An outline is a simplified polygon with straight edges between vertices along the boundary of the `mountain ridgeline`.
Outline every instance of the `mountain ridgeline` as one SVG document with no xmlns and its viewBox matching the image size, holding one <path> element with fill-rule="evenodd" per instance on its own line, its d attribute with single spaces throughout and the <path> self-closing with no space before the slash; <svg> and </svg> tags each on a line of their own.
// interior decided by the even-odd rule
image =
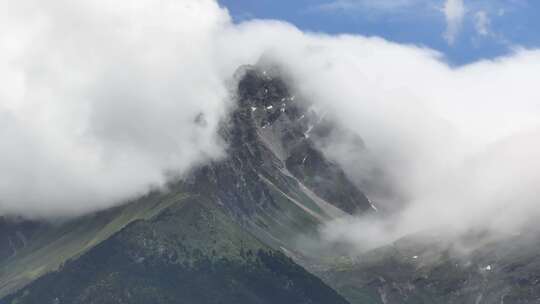
<svg viewBox="0 0 540 304">
<path fill-rule="evenodd" d="M 73 219 L 59 224 L 3 219 L 0 237 L 0 303 L 213 303 L 348 303 L 341 295 L 287 256 L 303 250 L 298 244 L 299 236 L 316 237 L 318 227 L 325 221 L 348 214 L 369 212 L 372 208 L 368 199 L 347 177 L 340 167 L 327 159 L 311 139 L 316 136 L 326 136 L 331 126 L 293 96 L 283 79 L 259 67 L 242 67 L 238 73 L 237 106 L 219 131 L 228 147 L 226 157 L 197 168 L 185 179 L 171 183 L 166 191 L 156 191 L 122 206 Z"/>
</svg>

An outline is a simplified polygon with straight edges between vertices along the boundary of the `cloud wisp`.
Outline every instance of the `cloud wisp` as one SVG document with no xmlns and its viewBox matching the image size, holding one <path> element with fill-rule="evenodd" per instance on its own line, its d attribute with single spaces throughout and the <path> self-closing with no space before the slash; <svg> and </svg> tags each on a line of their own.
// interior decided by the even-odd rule
<svg viewBox="0 0 540 304">
<path fill-rule="evenodd" d="M 443 12 L 445 16 L 447 27 L 444 36 L 445 40 L 451 45 L 454 44 L 457 37 L 462 27 L 464 18 L 466 13 L 466 9 L 463 0 L 446 0 L 443 8 Z"/>
<path fill-rule="evenodd" d="M 393 12 L 414 6 L 419 4 L 423 0 L 384 0 L 380 1 L 358 0 L 336 0 L 336 1 L 320 4 L 312 8 L 319 11 L 336 11 L 355 10 L 359 10 L 369 12 L 380 12 L 384 13 Z"/>
<path fill-rule="evenodd" d="M 486 36 L 490 35 L 491 31 L 491 20 L 488 15 L 486 11 L 481 10 L 475 13 L 474 18 L 475 29 L 478 34 L 482 36 Z"/>
</svg>

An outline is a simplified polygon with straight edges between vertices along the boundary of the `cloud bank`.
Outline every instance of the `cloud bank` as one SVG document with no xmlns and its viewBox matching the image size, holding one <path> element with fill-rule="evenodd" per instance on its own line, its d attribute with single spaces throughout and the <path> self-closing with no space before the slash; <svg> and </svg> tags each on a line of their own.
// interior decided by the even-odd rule
<svg viewBox="0 0 540 304">
<path fill-rule="evenodd" d="M 391 210 L 391 214 L 381 219 L 359 219 L 345 225 L 342 220 L 330 225 L 323 231 L 328 238 L 345 240 L 364 248 L 387 242 L 408 234 L 436 229 L 451 233 L 467 233 L 471 230 L 486 230 L 499 233 L 515 233 L 540 216 L 538 204 L 539 190 L 534 185 L 540 183 L 540 164 L 535 157 L 540 151 L 537 139 L 540 132 L 540 91 L 535 84 L 540 64 L 540 52 L 535 50 L 521 50 L 507 57 L 489 61 L 483 61 L 457 68 L 449 66 L 440 55 L 428 49 L 396 44 L 380 39 L 346 35 L 335 37 L 320 35 L 307 35 L 281 25 L 262 23 L 252 23 L 241 26 L 245 40 L 268 45 L 266 56 L 270 56 L 293 75 L 298 93 L 326 108 L 337 121 L 363 138 L 368 148 L 366 153 L 359 151 L 355 154 L 341 144 L 331 145 L 327 152 L 343 165 L 356 180 L 371 178 L 369 168 L 382 168 L 392 189 L 393 196 L 371 197 L 384 210 Z M 274 47 L 287 44 L 287 48 Z"/>
<path fill-rule="evenodd" d="M 347 219 L 331 223 L 322 231 L 326 239 L 346 241 L 361 249 L 373 247 L 409 234 L 436 230 L 449 235 L 466 234 L 472 231 L 487 231 L 496 234 L 517 234 L 540 216 L 537 198 L 540 192 L 534 185 L 540 181 L 540 164 L 535 157 L 540 151 L 537 139 L 540 132 L 540 94 L 535 81 L 540 70 L 540 50 L 518 50 L 506 57 L 478 62 L 460 67 L 451 67 L 440 54 L 429 49 L 393 43 L 382 39 L 348 35 L 332 36 L 303 33 L 285 23 L 256 21 L 231 28 L 222 38 L 232 42 L 228 54 L 245 55 L 247 60 L 255 60 L 260 53 L 285 68 L 291 76 L 298 94 L 324 108 L 341 124 L 360 135 L 368 148 L 367 152 L 353 151 L 342 142 L 331 146 L 326 152 L 343 165 L 356 180 L 377 179 L 370 170 L 377 167 L 384 172 L 386 185 L 392 191 L 368 193 L 381 210 L 386 210 L 387 214 L 380 217 Z M 234 46 L 238 43 L 243 46 L 241 53 Z"/>
<path fill-rule="evenodd" d="M 195 163 L 220 156 L 223 152 L 215 135 L 216 124 L 226 111 L 227 89 L 215 68 L 214 36 L 229 19 L 228 13 L 212 1 L 152 1 L 148 0 L 126 1 L 66 1 L 2 0 L 0 4 L 0 149 L 0 214 L 13 213 L 37 216 L 77 214 L 107 207 L 144 193 L 151 188 L 162 186 L 166 181 L 167 172 L 182 173 Z M 196 118 L 201 115 L 204 123 L 196 123 Z"/>
<path fill-rule="evenodd" d="M 432 50 L 411 45 L 402 45 L 381 39 L 350 35 L 332 36 L 302 32 L 290 24 L 260 19 L 233 25 L 226 10 L 209 0 L 119 1 L 20 1 L 2 1 L 0 32 L 0 135 L 0 214 L 21 214 L 35 216 L 78 214 L 114 205 L 164 184 L 169 173 L 182 174 L 195 164 L 223 156 L 223 149 L 216 132 L 218 122 L 226 116 L 229 108 L 227 81 L 239 65 L 257 62 L 263 58 L 281 66 L 291 77 L 298 94 L 326 109 L 337 122 L 363 137 L 368 150 L 332 149 L 326 151 L 358 181 L 372 179 L 370 168 L 381 168 L 392 194 L 381 192 L 369 193 L 375 203 L 390 214 L 380 218 L 357 218 L 331 223 L 322 232 L 330 240 L 344 240 L 362 249 L 415 232 L 436 229 L 465 232 L 475 228 L 507 233 L 517 231 L 539 216 L 540 148 L 540 93 L 536 81 L 540 76 L 540 50 L 519 50 L 506 57 L 458 67 L 448 66 L 443 56 Z"/>
</svg>

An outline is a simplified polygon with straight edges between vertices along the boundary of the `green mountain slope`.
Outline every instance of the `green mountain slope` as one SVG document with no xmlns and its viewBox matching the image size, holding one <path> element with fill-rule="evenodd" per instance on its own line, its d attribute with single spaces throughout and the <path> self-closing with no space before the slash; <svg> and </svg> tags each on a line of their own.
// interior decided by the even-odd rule
<svg viewBox="0 0 540 304">
<path fill-rule="evenodd" d="M 272 250 L 241 229 L 213 204 L 201 198 L 188 198 L 169 207 L 155 217 L 135 221 L 110 238 L 75 260 L 67 262 L 60 271 L 47 274 L 5 300 L 9 303 L 299 303 L 348 303 L 317 278 L 307 272 L 281 253 Z"/>
<path fill-rule="evenodd" d="M 0 258 L 0 298 L 16 290 L 48 272 L 55 270 L 68 259 L 74 258 L 87 251 L 123 228 L 134 220 L 148 218 L 158 213 L 163 209 L 183 198 L 185 194 L 172 192 L 164 194 L 154 193 L 146 196 L 130 204 L 57 224 L 41 223 L 30 221 L 5 221 L 3 226 L 4 236 L 0 240 L 5 244 L 18 244 L 14 249 L 9 250 L 9 254 Z M 11 241 L 17 236 L 20 242 Z"/>
</svg>

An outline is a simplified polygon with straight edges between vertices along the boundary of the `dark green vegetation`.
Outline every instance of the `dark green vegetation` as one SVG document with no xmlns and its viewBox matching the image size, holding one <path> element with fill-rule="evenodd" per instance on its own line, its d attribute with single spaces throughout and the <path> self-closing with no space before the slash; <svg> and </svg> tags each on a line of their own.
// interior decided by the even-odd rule
<svg viewBox="0 0 540 304">
<path fill-rule="evenodd" d="M 66 263 L 59 272 L 47 274 L 6 300 L 12 303 L 300 303 L 348 303 L 335 292 L 281 253 L 272 250 L 241 229 L 224 214 L 200 198 L 188 198 L 174 205 L 151 219 L 134 221 L 121 231 L 79 258 Z"/>
<path fill-rule="evenodd" d="M 25 285 L 46 273 L 55 270 L 68 259 L 75 258 L 111 236 L 133 221 L 139 219 L 149 218 L 181 199 L 185 195 L 172 193 L 164 194 L 153 193 L 131 204 L 75 219 L 61 224 L 52 224 L 23 221 L 6 221 L 4 227 L 8 233 L 0 239 L 0 243 L 9 244 L 13 242 L 10 238 L 16 235 L 22 240 L 16 251 L 0 260 L 0 298 L 5 295 Z M 23 229 L 29 227 L 39 227 L 39 229 Z"/>
</svg>

